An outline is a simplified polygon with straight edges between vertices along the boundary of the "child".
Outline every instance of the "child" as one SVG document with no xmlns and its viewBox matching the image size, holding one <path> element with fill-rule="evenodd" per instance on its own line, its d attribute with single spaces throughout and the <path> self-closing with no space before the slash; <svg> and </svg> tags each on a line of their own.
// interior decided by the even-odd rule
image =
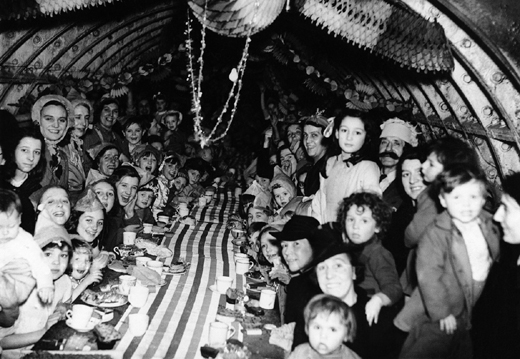
<svg viewBox="0 0 520 359">
<path fill-rule="evenodd" d="M 203 186 L 199 183 L 202 175 L 204 171 L 198 159 L 189 159 L 186 163 L 184 167 L 187 172 L 188 176 L 188 183 L 185 187 L 181 192 L 179 197 L 188 204 L 195 199 L 203 195 L 204 191 Z"/>
<path fill-rule="evenodd" d="M 376 163 L 372 160 L 374 151 L 373 146 L 376 119 L 372 117 L 369 113 L 351 110 L 347 110 L 341 114 L 335 117 L 332 130 L 329 126 L 324 132 L 325 137 L 330 137 L 333 131 L 336 144 L 338 148 L 334 151 L 338 154 L 327 159 L 326 166 L 320 175 L 320 187 L 312 201 L 312 216 L 322 223 L 336 221 L 339 199 L 348 197 L 352 193 L 361 191 L 372 192 L 381 195 L 381 190 L 379 186 L 379 169 Z"/>
<path fill-rule="evenodd" d="M 392 210 L 380 197 L 372 193 L 361 192 L 353 194 L 341 202 L 337 221 L 340 223 L 345 240 L 354 252 L 357 262 L 364 267 L 364 280 L 358 285 L 364 289 L 371 298 L 365 306 L 365 312 L 368 324 L 377 323 L 382 306 L 392 306 L 401 299 L 403 294 L 393 257 L 389 251 L 383 247 L 381 240 L 391 220 Z"/>
<path fill-rule="evenodd" d="M 70 237 L 63 227 L 59 226 L 50 226 L 42 228 L 35 236 L 34 241 L 43 250 L 44 260 L 44 267 L 38 268 L 41 270 L 45 267 L 49 268 L 52 275 L 54 296 L 50 303 L 42 303 L 38 297 L 37 290 L 33 291 L 27 300 L 20 308 L 20 314 L 18 319 L 12 328 L 14 334 L 4 337 L 0 342 L 0 347 L 7 349 L 14 349 L 29 346 L 35 343 L 43 336 L 47 329 L 56 323 L 60 319 L 64 319 L 65 308 L 62 304 L 70 302 L 72 292 L 72 288 L 70 279 L 65 273 L 69 262 L 71 247 Z"/>
<path fill-rule="evenodd" d="M 42 188 L 39 192 L 41 193 L 41 198 L 39 199 L 37 208 L 38 212 L 35 230 L 35 235 L 42 227 L 53 226 L 64 226 L 71 214 L 71 206 L 69 196 L 65 188 L 55 185 Z"/>
<path fill-rule="evenodd" d="M 146 223 L 155 224 L 153 213 L 151 209 L 151 206 L 153 202 L 154 196 L 154 192 L 152 188 L 146 187 L 139 187 L 137 191 L 137 197 L 135 207 L 135 211 L 137 215 L 140 219 L 141 223 L 142 224 Z"/>
<path fill-rule="evenodd" d="M 161 137 L 157 135 L 151 135 L 147 137 L 146 142 L 148 144 L 155 148 L 160 152 L 163 152 L 164 148 L 164 145 Z"/>
<path fill-rule="evenodd" d="M 103 275 L 101 269 L 92 269 L 93 253 L 91 245 L 86 241 L 76 238 L 71 239 L 72 249 L 72 257 L 69 264 L 68 273 L 71 279 L 73 292 L 72 293 L 72 302 L 91 284 L 102 281 Z"/>
<path fill-rule="evenodd" d="M 499 233 L 490 214 L 483 210 L 486 199 L 486 189 L 487 183 L 484 175 L 470 166 L 457 165 L 453 167 L 447 167 L 435 182 L 440 203 L 444 209 L 425 230 L 419 241 L 416 264 L 419 286 L 405 306 L 403 312 L 410 308 L 419 310 L 408 311 L 408 315 L 405 319 L 411 326 L 411 330 L 402 349 L 400 358 L 413 358 L 422 357 L 437 358 L 441 357 L 472 358 L 472 346 L 469 330 L 471 326 L 472 310 L 482 291 L 492 263 L 499 255 Z"/>
<path fill-rule="evenodd" d="M 277 214 L 279 214 L 288 203 L 296 196 L 297 192 L 296 188 L 294 184 L 288 176 L 277 166 L 276 166 L 274 170 L 274 175 L 270 185 L 271 190 L 273 194 L 274 199 L 278 207 Z"/>
<path fill-rule="evenodd" d="M 351 309 L 343 302 L 339 298 L 325 294 L 320 294 L 312 298 L 306 306 L 304 312 L 305 326 L 305 330 L 309 338 L 309 343 L 301 344 L 295 348 L 288 358 L 289 359 L 339 358 L 344 359 L 361 359 L 356 353 L 343 344 L 345 342 L 352 342 L 355 336 L 356 330 L 356 324 L 354 316 Z"/>
<path fill-rule="evenodd" d="M 141 177 L 139 185 L 148 187 L 153 188 L 155 194 L 158 190 L 158 186 L 156 177 L 158 168 L 161 162 L 162 158 L 162 154 L 153 147 L 149 145 L 141 145 L 136 147 L 132 153 L 133 161 L 136 169 Z"/>
<path fill-rule="evenodd" d="M 183 116 L 180 112 L 176 111 L 167 111 L 162 118 L 162 123 L 167 129 L 164 135 L 164 145 L 169 151 L 173 151 L 177 153 L 182 153 L 184 150 L 187 137 L 184 133 L 180 131 L 179 126 L 182 121 Z"/>
<path fill-rule="evenodd" d="M 153 210 L 155 214 L 161 211 L 166 205 L 168 201 L 170 190 L 173 186 L 173 183 L 178 173 L 180 165 L 180 161 L 176 154 L 172 152 L 168 152 L 165 157 L 159 168 L 160 173 L 158 177 L 158 189 L 157 196 L 153 204 Z"/>
<path fill-rule="evenodd" d="M 142 141 L 145 130 L 144 126 L 143 121 L 140 117 L 130 117 L 125 123 L 123 127 L 123 132 L 125 139 L 122 145 L 122 157 L 124 162 L 129 162 L 131 159 L 131 155 L 136 147 L 142 144 Z"/>
<path fill-rule="evenodd" d="M 17 194 L 12 191 L 0 188 L 0 267 L 4 266 L 14 258 L 21 258 L 26 259 L 31 266 L 32 274 L 36 281 L 38 297 L 44 303 L 48 303 L 52 302 L 54 289 L 53 288 L 51 271 L 47 266 L 41 250 L 31 235 L 20 227 L 21 222 L 22 208 L 21 202 Z"/>
<path fill-rule="evenodd" d="M 271 210 L 267 207 L 254 205 L 255 206 L 250 206 L 248 210 L 248 217 L 247 222 L 250 227 L 252 223 L 257 222 L 264 222 L 269 223 L 273 221 L 273 214 Z"/>
<path fill-rule="evenodd" d="M 170 205 L 176 206 L 180 202 L 181 198 L 180 197 L 188 183 L 188 173 L 182 169 L 178 171 L 177 175 L 173 181 L 172 186 L 170 190 L 167 202 Z"/>
</svg>

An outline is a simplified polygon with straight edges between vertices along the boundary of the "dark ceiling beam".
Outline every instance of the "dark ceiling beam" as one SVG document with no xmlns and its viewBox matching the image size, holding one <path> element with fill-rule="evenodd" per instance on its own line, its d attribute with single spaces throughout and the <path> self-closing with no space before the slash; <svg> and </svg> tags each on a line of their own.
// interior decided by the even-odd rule
<svg viewBox="0 0 520 359">
<path fill-rule="evenodd" d="M 167 6 L 161 7 L 142 13 L 130 18 L 113 28 L 88 46 L 83 49 L 76 57 L 69 62 L 68 66 L 64 67 L 60 76 L 66 73 L 69 69 L 92 49 L 106 39 L 111 36 L 115 33 L 123 29 L 129 25 L 129 24 L 134 23 L 157 14 L 167 11 L 171 11 L 174 7 L 172 4 Z M 98 56 L 100 52 L 98 50 L 97 54 Z M 152 20 L 148 22 L 154 22 Z M 82 68 L 85 69 L 85 67 Z"/>
<path fill-rule="evenodd" d="M 53 46 L 54 42 L 60 37 L 76 25 L 71 23 L 58 31 L 40 46 L 37 51 L 34 51 L 18 68 L 13 74 L 13 78 L 20 76 L 23 72 L 48 46 Z M 0 103 L 2 102 L 7 94 L 11 88 L 11 86 L 6 86 L 0 94 Z"/>
<path fill-rule="evenodd" d="M 20 47 L 37 33 L 40 29 L 36 27 L 35 28 L 29 29 L 21 38 L 17 40 L 16 44 L 11 46 L 7 50 L 2 50 L 3 54 L 0 57 L 0 64 L 4 64 Z"/>
<path fill-rule="evenodd" d="M 152 41 L 150 41 L 146 43 L 142 43 L 137 46 L 136 46 L 129 51 L 123 56 L 121 57 L 120 62 L 123 63 L 123 67 L 129 68 L 133 68 L 129 64 L 139 59 L 139 56 L 135 56 L 127 61 L 125 60 L 138 52 L 136 51 L 142 52 L 140 53 L 145 53 L 149 51 L 154 48 L 159 47 L 161 43 L 161 40 L 156 38 Z"/>
</svg>

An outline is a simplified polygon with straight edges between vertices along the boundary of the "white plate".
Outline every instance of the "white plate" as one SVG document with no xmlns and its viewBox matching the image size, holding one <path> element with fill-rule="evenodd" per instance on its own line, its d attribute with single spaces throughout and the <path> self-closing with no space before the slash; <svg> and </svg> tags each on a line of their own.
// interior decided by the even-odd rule
<svg viewBox="0 0 520 359">
<path fill-rule="evenodd" d="M 212 284 L 214 285 L 210 285 L 209 288 L 210 290 L 214 292 L 222 295 L 226 293 L 222 293 L 217 290 L 216 285 L 217 284 Z"/>
<path fill-rule="evenodd" d="M 86 328 L 78 328 L 72 325 L 72 321 L 71 319 L 67 319 L 66 321 L 66 325 L 73 329 L 74 329 L 79 332 L 87 332 L 93 330 L 94 328 L 98 323 L 91 321 L 88 323 Z"/>
<path fill-rule="evenodd" d="M 95 302 L 86 300 L 83 300 L 86 304 L 97 307 L 106 308 L 113 308 L 117 307 L 122 306 L 128 303 L 128 299 L 127 297 L 123 297 L 123 299 L 118 302 L 112 303 L 104 303 L 96 304 Z"/>
</svg>

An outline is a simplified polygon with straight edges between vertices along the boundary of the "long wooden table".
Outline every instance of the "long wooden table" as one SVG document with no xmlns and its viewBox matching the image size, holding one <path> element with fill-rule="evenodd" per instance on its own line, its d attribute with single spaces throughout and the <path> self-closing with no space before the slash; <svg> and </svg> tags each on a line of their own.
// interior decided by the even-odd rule
<svg viewBox="0 0 520 359">
<path fill-rule="evenodd" d="M 201 358 L 200 347 L 207 344 L 209 323 L 215 320 L 219 304 L 225 306 L 225 296 L 212 292 L 209 288 L 218 276 L 227 275 L 235 279 L 233 286 L 241 289 L 244 285 L 244 275 L 236 275 L 233 260 L 233 249 L 232 238 L 226 224 L 228 217 L 237 210 L 238 200 L 228 191 L 220 187 L 212 203 L 203 208 L 195 207 L 190 214 L 197 219 L 197 225 L 191 226 L 176 223 L 166 235 L 163 243 L 174 252 L 174 256 L 165 262 L 170 265 L 172 259 L 183 258 L 192 265 L 184 275 L 166 276 L 167 283 L 155 293 L 150 294 L 146 305 L 142 308 L 128 307 L 116 327 L 124 335 L 115 349 L 120 352 L 124 352 L 124 358 Z M 282 350 L 268 344 L 268 335 L 264 333 L 260 338 L 251 338 L 256 358 L 283 358 Z M 150 315 L 150 323 L 147 331 L 143 337 L 134 337 L 128 329 L 127 315 L 139 312 Z M 238 329 L 236 339 L 243 341 L 247 344 L 248 340 Z M 258 348 L 264 346 L 266 350 L 260 349 L 260 354 Z"/>
</svg>

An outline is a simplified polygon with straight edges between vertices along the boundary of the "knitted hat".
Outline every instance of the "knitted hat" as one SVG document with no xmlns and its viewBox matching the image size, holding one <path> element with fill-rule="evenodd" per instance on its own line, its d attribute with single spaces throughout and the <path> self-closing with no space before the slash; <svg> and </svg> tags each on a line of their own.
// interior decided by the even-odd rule
<svg viewBox="0 0 520 359">
<path fill-rule="evenodd" d="M 386 121 L 380 126 L 382 131 L 380 137 L 380 138 L 387 137 L 396 137 L 408 143 L 413 147 L 418 146 L 417 133 L 416 129 L 413 125 L 398 118 L 393 118 Z"/>
<path fill-rule="evenodd" d="M 78 200 L 74 208 L 76 211 L 85 212 L 93 212 L 99 210 L 103 210 L 104 208 L 103 204 L 99 200 L 96 194 L 89 188 L 84 192 Z"/>
<path fill-rule="evenodd" d="M 271 190 L 272 192 L 273 190 L 273 186 L 278 185 L 287 190 L 291 196 L 291 199 L 295 197 L 297 193 L 297 191 L 296 187 L 292 181 L 286 174 L 282 172 L 281 168 L 279 166 L 275 166 L 274 171 L 274 175 L 270 184 Z"/>
<path fill-rule="evenodd" d="M 55 225 L 57 226 L 47 226 L 40 229 L 35 233 L 34 239 L 41 249 L 50 243 L 57 243 L 64 242 L 72 248 L 70 237 L 64 227 Z"/>
</svg>

